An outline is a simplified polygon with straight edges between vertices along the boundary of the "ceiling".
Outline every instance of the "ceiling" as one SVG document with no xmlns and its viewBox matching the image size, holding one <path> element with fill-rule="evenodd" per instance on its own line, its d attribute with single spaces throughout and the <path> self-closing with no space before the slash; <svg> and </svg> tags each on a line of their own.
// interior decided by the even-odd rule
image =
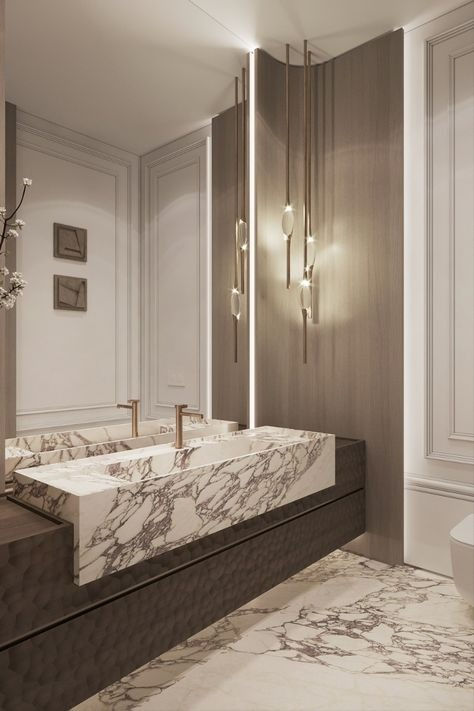
<svg viewBox="0 0 474 711">
<path fill-rule="evenodd" d="M 292 45 L 292 62 L 300 61 L 302 40 L 307 37 L 315 54 L 322 60 L 334 56 L 384 32 L 433 17 L 460 4 L 458 0 L 79 0 L 6 0 L 6 97 L 23 110 L 140 155 L 204 125 L 215 115 L 233 103 L 233 76 L 240 72 L 246 52 L 258 46 L 282 58 L 285 41 Z"/>
</svg>

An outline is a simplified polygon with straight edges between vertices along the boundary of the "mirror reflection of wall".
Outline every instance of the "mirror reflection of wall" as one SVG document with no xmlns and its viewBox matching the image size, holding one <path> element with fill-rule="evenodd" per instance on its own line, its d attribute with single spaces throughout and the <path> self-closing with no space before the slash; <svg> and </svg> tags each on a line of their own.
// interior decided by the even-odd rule
<svg viewBox="0 0 474 711">
<path fill-rule="evenodd" d="M 17 268 L 27 276 L 28 286 L 17 308 L 17 431 L 46 430 L 120 420 L 129 416 L 115 406 L 130 397 L 140 398 L 141 383 L 149 397 L 142 399 L 142 418 L 170 416 L 173 402 L 185 402 L 193 409 L 207 411 L 207 252 L 208 248 L 207 183 L 207 143 L 210 129 L 205 128 L 191 137 L 182 157 L 173 157 L 173 146 L 142 157 L 144 192 L 140 191 L 140 158 L 132 153 L 108 146 L 20 111 L 17 115 L 17 176 L 29 175 L 34 183 L 21 211 L 26 224 L 17 250 Z M 86 258 L 72 258 L 57 246 L 57 224 L 69 227 L 58 234 L 70 250 L 76 228 L 87 240 Z M 87 291 L 87 304 L 75 308 L 74 284 Z M 143 216 L 143 233 L 140 232 L 139 207 Z M 58 298 L 59 288 L 66 300 Z"/>
<path fill-rule="evenodd" d="M 127 38 L 127 53 L 116 39 L 120 27 L 110 26 L 110 15 L 94 7 L 94 23 L 87 21 L 87 12 L 56 4 L 54 28 L 47 22 L 40 8 L 19 2 L 8 7 L 6 93 L 16 117 L 16 130 L 6 139 L 14 159 L 7 173 L 7 185 L 20 187 L 24 175 L 34 182 L 20 213 L 26 224 L 17 251 L 15 268 L 22 272 L 29 283 L 16 310 L 16 345 L 13 331 L 9 338 L 11 353 L 7 380 L 14 383 L 7 405 L 8 434 L 71 429 L 129 420 L 129 413 L 115 405 L 131 398 L 140 399 L 140 420 L 174 417 L 173 404 L 185 402 L 192 411 L 210 414 L 209 319 L 210 199 L 209 190 L 211 117 L 232 104 L 232 81 L 245 59 L 246 47 L 234 46 L 220 58 L 217 36 L 204 50 L 196 40 L 194 25 L 187 30 L 175 16 L 176 29 L 156 22 L 153 32 L 153 72 L 142 72 L 150 59 L 138 33 Z M 55 248 L 54 224 L 87 231 L 87 259 L 68 259 Z M 170 61 L 178 68 L 183 61 L 187 69 L 178 82 L 187 101 L 178 100 L 169 80 Z M 181 50 L 171 52 L 167 38 L 174 29 L 181 34 Z M 150 14 L 137 12 L 134 19 L 144 32 L 150 27 Z M 18 52 L 19 40 L 28 48 L 29 63 L 23 62 Z M 190 8 L 198 25 L 208 22 L 200 9 Z M 75 36 L 57 30 L 73 23 L 76 28 Z M 34 87 L 31 81 L 31 65 L 36 66 Z"/>
</svg>

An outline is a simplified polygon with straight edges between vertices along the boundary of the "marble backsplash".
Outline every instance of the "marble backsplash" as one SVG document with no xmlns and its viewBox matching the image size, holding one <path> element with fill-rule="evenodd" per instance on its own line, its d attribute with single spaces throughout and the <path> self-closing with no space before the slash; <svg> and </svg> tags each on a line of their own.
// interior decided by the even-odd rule
<svg viewBox="0 0 474 711">
<path fill-rule="evenodd" d="M 7 439 L 5 443 L 5 470 L 7 483 L 11 482 L 12 473 L 15 469 L 19 469 L 98 456 L 118 452 L 147 447 L 172 441 L 174 437 L 175 427 L 174 417 L 152 421 L 139 422 L 139 437 L 133 439 L 130 434 L 130 424 L 128 423 L 76 430 L 30 435 Z M 185 439 L 191 436 L 224 433 L 237 430 L 239 425 L 235 422 L 191 417 L 184 420 L 183 429 Z"/>
</svg>

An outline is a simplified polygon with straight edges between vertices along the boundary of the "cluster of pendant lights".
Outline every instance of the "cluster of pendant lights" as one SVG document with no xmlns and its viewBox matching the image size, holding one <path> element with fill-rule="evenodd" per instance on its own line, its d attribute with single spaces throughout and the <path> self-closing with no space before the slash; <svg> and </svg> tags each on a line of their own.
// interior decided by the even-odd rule
<svg viewBox="0 0 474 711">
<path fill-rule="evenodd" d="M 311 167 L 311 74 L 312 56 L 307 47 L 307 41 L 304 40 L 304 89 L 303 110 L 304 132 L 304 196 L 303 215 L 304 223 L 303 246 L 303 266 L 302 273 L 299 283 L 299 299 L 303 323 L 303 363 L 307 363 L 307 322 L 312 316 L 313 291 L 312 286 L 316 242 L 312 232 L 311 179 L 312 174 Z M 282 216 L 282 230 L 284 239 L 286 243 L 286 288 L 291 289 L 291 242 L 293 234 L 295 221 L 295 207 L 290 200 L 290 106 L 289 57 L 290 47 L 287 43 L 286 50 L 285 85 L 286 113 L 286 200 Z"/>
<path fill-rule="evenodd" d="M 242 196 L 239 201 L 239 78 L 235 76 L 235 220 L 233 285 L 231 291 L 231 310 L 233 322 L 234 352 L 234 362 L 238 363 L 238 325 L 241 313 L 241 297 L 245 292 L 245 281 L 248 246 L 248 229 L 246 187 L 247 116 L 246 77 L 246 69 L 242 68 L 242 83 L 241 118 L 242 137 L 241 148 L 242 176 Z M 303 363 L 307 363 L 307 321 L 312 318 L 313 285 L 313 273 L 315 262 L 316 241 L 312 231 L 312 211 L 311 198 L 312 182 L 311 159 L 312 144 L 311 127 L 312 110 L 311 105 L 311 77 L 312 55 L 304 40 L 304 77 L 303 110 L 304 132 L 304 193 L 303 216 L 304 225 L 303 244 L 303 266 L 299 286 L 299 305 L 301 310 L 303 326 Z M 285 86 L 286 124 L 286 200 L 282 215 L 282 231 L 286 246 L 286 288 L 291 289 L 291 245 L 295 222 L 295 207 L 290 198 L 290 83 L 289 79 L 290 61 L 290 45 L 286 44 Z"/>
<path fill-rule="evenodd" d="M 247 167 L 246 154 L 247 150 L 246 75 L 246 69 L 242 68 L 242 98 L 241 105 L 242 151 L 241 155 L 242 167 L 242 196 L 239 205 L 239 79 L 235 76 L 235 125 L 234 129 L 235 137 L 235 226 L 234 249 L 234 271 L 233 286 L 231 292 L 231 310 L 233 322 L 234 354 L 234 362 L 238 363 L 238 325 L 241 313 L 241 297 L 245 292 L 245 281 L 248 246 L 248 228 L 246 190 Z"/>
</svg>

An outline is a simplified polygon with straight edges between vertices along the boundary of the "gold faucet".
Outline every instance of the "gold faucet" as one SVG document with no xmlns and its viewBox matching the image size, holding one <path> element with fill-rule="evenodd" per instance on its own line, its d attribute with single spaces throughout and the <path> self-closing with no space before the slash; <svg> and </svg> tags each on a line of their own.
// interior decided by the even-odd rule
<svg viewBox="0 0 474 711">
<path fill-rule="evenodd" d="M 183 448 L 183 417 L 187 416 L 191 417 L 195 417 L 199 419 L 203 419 L 204 415 L 200 413 L 190 412 L 184 409 L 189 406 L 185 404 L 175 405 L 176 419 L 175 448 L 179 449 Z"/>
<path fill-rule="evenodd" d="M 117 408 L 131 409 L 132 413 L 132 437 L 134 438 L 138 437 L 138 407 L 140 400 L 138 399 L 129 399 L 128 402 L 130 404 L 125 404 L 117 403 Z"/>
</svg>

